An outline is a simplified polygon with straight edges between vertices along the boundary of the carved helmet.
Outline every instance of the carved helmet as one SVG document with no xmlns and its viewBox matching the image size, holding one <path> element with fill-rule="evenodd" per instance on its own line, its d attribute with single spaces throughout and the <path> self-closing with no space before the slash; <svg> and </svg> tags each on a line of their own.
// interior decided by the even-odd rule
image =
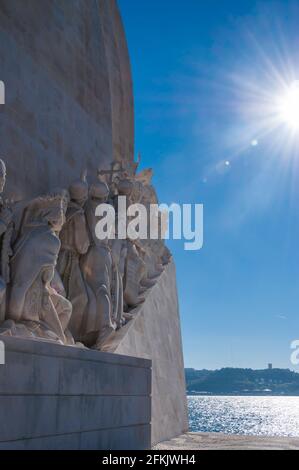
<svg viewBox="0 0 299 470">
<path fill-rule="evenodd" d="M 103 201 L 108 199 L 109 194 L 109 188 L 107 184 L 101 180 L 101 176 L 99 172 L 98 173 L 98 181 L 90 186 L 90 197 L 94 199 L 103 200 Z"/>
<path fill-rule="evenodd" d="M 86 178 L 87 174 L 86 171 L 83 171 L 80 178 L 72 183 L 69 188 L 69 192 L 71 200 L 80 201 L 87 199 L 88 195 L 88 184 Z"/>
<path fill-rule="evenodd" d="M 119 179 L 117 183 L 117 187 L 119 195 L 129 196 L 132 192 L 133 188 L 133 182 L 128 178 L 122 178 L 124 179 Z"/>
</svg>

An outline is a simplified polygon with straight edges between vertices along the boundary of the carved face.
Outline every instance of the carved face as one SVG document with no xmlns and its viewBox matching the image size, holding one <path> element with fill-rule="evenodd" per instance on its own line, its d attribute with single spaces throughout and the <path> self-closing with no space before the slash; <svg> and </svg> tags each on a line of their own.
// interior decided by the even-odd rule
<svg viewBox="0 0 299 470">
<path fill-rule="evenodd" d="M 85 192 L 87 193 L 83 195 L 81 199 L 77 198 L 76 200 L 75 198 L 75 202 L 78 202 L 76 203 L 83 207 L 87 201 L 88 199 L 88 192 Z"/>
<path fill-rule="evenodd" d="M 65 222 L 65 208 L 61 201 L 58 200 L 58 201 L 54 203 L 56 204 L 52 203 L 51 207 L 49 207 L 45 216 L 46 219 L 55 232 L 60 232 Z"/>
<path fill-rule="evenodd" d="M 76 203 L 82 206 L 85 204 L 88 198 L 89 189 L 87 184 L 81 181 L 76 181 L 71 185 L 69 189 L 70 199 L 74 201 Z"/>
</svg>

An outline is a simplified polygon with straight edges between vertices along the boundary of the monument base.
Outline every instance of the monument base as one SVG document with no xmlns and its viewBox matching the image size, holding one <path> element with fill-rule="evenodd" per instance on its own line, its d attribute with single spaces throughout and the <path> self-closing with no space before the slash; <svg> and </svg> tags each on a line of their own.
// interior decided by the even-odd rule
<svg viewBox="0 0 299 470">
<path fill-rule="evenodd" d="M 151 444 L 151 361 L 147 360 L 37 341 L 6 337 L 2 337 L 5 347 L 5 365 L 0 365 L 0 450 L 9 449 L 59 449 L 130 450 L 149 449 Z"/>
<path fill-rule="evenodd" d="M 127 356 L 140 357 L 152 360 L 152 446 L 188 431 L 188 415 L 181 334 L 177 292 L 175 264 L 171 262 L 162 273 L 154 287 L 149 292 L 145 301 L 136 311 L 134 319 L 116 333 L 113 341 L 108 345 L 106 350 L 118 354 L 123 354 Z"/>
</svg>

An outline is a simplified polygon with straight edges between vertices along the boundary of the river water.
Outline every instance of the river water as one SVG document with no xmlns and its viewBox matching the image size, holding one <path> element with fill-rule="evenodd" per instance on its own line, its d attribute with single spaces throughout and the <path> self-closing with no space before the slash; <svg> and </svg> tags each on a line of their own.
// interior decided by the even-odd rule
<svg viewBox="0 0 299 470">
<path fill-rule="evenodd" d="M 189 396 L 188 400 L 190 431 L 197 432 L 221 432 L 231 434 L 270 436 L 286 436 L 295 437 L 299 436 L 299 397 L 245 396 Z"/>
</svg>

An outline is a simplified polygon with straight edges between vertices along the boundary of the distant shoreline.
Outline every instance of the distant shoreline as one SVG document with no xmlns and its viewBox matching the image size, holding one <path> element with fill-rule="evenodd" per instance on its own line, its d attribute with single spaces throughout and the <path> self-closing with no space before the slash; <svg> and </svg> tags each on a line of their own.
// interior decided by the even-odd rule
<svg viewBox="0 0 299 470">
<path fill-rule="evenodd" d="M 281 369 L 269 367 L 268 369 L 255 370 L 251 369 L 231 368 L 225 368 L 213 371 L 209 370 L 205 370 L 185 369 L 186 386 L 187 394 L 197 396 L 212 396 L 210 395 L 220 396 L 224 395 L 229 396 L 259 396 L 294 397 L 299 396 L 299 374 L 288 369 Z"/>
</svg>

